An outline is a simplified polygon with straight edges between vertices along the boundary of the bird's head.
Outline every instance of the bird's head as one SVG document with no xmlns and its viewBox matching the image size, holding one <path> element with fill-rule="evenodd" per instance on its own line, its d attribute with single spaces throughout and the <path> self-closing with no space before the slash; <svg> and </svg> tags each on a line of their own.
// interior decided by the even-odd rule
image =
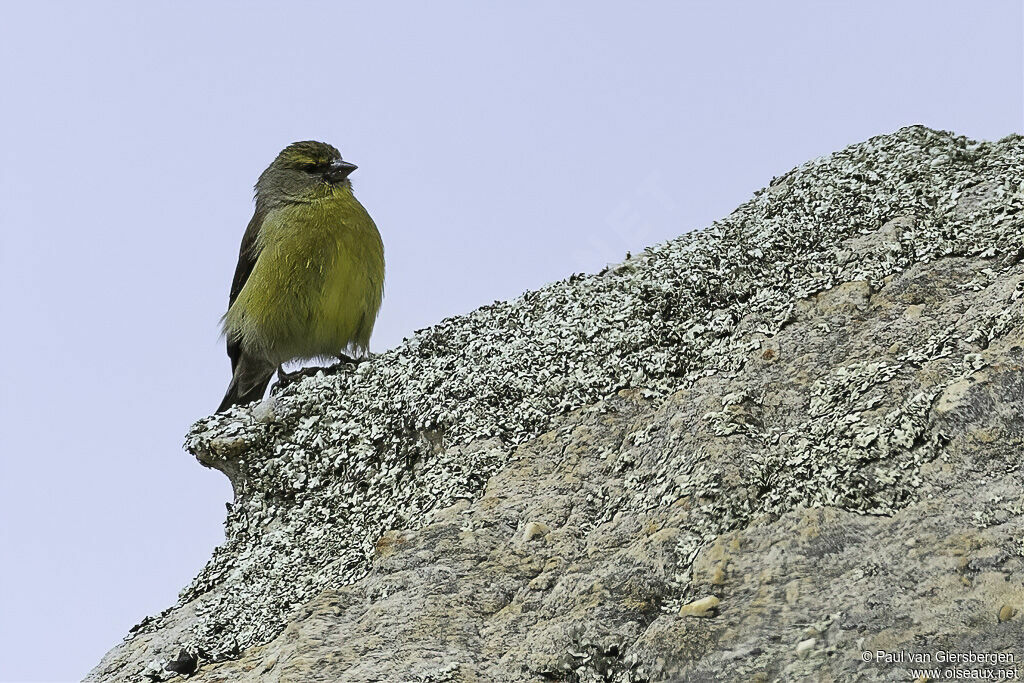
<svg viewBox="0 0 1024 683">
<path fill-rule="evenodd" d="M 272 163 L 261 175 L 255 186 L 257 202 L 301 201 L 325 195 L 333 187 L 352 186 L 348 177 L 357 167 L 353 164 L 343 160 L 337 148 L 325 143 L 313 141 L 294 142 L 281 151 Z"/>
</svg>

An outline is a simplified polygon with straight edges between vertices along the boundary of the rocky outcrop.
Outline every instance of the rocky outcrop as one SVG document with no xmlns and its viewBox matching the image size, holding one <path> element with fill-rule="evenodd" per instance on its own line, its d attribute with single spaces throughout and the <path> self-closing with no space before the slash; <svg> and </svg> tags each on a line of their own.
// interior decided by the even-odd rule
<svg viewBox="0 0 1024 683">
<path fill-rule="evenodd" d="M 173 608 L 140 624 L 86 680 L 167 680 L 184 672 L 201 681 L 447 681 L 900 680 L 1021 669 L 1024 656 L 1024 480 L 1024 137 L 983 144 L 918 126 L 867 141 L 790 171 L 719 223 L 644 252 L 598 275 L 570 279 L 438 324 L 370 362 L 305 378 L 256 406 L 205 419 L 192 428 L 186 445 L 204 465 L 225 471 L 235 487 L 225 542 Z"/>
</svg>

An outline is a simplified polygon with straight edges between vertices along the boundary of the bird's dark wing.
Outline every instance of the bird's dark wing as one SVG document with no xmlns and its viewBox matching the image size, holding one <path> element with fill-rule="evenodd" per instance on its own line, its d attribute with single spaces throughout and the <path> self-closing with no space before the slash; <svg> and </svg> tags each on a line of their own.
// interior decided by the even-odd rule
<svg viewBox="0 0 1024 683">
<path fill-rule="evenodd" d="M 259 253 L 259 247 L 257 237 L 268 212 L 258 208 L 249 223 L 243 236 L 239 252 L 239 256 L 229 295 L 229 307 L 233 304 L 249 277 L 256 263 Z M 227 342 L 227 352 L 231 362 L 233 372 L 236 368 L 241 354 L 240 342 L 228 335 Z"/>
</svg>

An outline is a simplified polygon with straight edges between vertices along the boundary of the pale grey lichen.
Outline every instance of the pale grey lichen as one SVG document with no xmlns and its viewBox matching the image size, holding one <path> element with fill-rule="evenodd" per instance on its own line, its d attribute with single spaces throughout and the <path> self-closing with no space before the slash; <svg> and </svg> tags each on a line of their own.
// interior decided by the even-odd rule
<svg viewBox="0 0 1024 683">
<path fill-rule="evenodd" d="M 183 644 L 215 660 L 267 641 L 281 630 L 291 611 L 326 588 L 353 582 L 365 574 L 376 541 L 388 529 L 419 526 L 436 510 L 477 494 L 516 446 L 551 428 L 555 415 L 593 404 L 627 386 L 661 397 L 715 375 L 733 375 L 800 313 L 801 301 L 848 283 L 865 283 L 820 305 L 857 306 L 864 292 L 881 287 L 886 278 L 919 263 L 953 255 L 990 257 L 991 273 L 978 273 L 978 287 L 1020 260 L 1024 221 L 1024 140 L 1016 135 L 991 144 L 913 126 L 807 163 L 776 179 L 728 217 L 705 229 L 656 246 L 599 274 L 568 279 L 421 330 L 400 346 L 360 366 L 301 380 L 256 410 L 238 409 L 197 422 L 185 444 L 202 461 L 229 474 L 237 496 L 227 519 L 227 540 L 180 598 L 199 615 Z M 681 536 L 679 553 L 692 559 L 706 540 L 759 514 L 776 513 L 801 505 L 833 505 L 865 513 L 886 514 L 913 497 L 919 465 L 935 457 L 939 443 L 919 438 L 934 395 L 920 395 L 883 414 L 875 410 L 878 386 L 908 381 L 916 363 L 951 356 L 959 341 L 984 342 L 1021 321 L 1020 289 L 1007 293 L 1007 307 L 981 329 L 964 331 L 952 326 L 927 344 L 886 360 L 853 358 L 815 385 L 806 421 L 766 430 L 759 422 L 755 397 L 729 394 L 706 419 L 714 432 L 782 446 L 766 451 L 755 464 L 762 488 L 753 499 L 726 494 L 718 468 L 704 468 L 701 458 L 665 449 L 664 478 L 631 481 L 655 506 L 693 495 L 700 526 Z M 136 634 L 159 628 L 164 616 L 144 623 Z M 628 435 L 635 442 L 659 438 L 651 431 Z M 617 464 L 629 482 L 628 449 Z M 611 516 L 617 501 L 600 500 Z M 977 358 L 962 367 L 965 374 L 976 370 Z M 679 576 L 682 597 L 688 573 Z"/>
</svg>

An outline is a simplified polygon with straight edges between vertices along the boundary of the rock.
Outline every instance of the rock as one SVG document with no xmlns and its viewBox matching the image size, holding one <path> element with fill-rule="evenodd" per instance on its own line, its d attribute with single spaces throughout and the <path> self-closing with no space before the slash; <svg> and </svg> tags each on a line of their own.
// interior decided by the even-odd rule
<svg viewBox="0 0 1024 683">
<path fill-rule="evenodd" d="M 167 663 L 164 668 L 165 670 L 184 675 L 190 675 L 197 669 L 198 663 L 198 658 L 193 654 L 184 649 L 179 652 L 177 658 Z"/>
<path fill-rule="evenodd" d="M 196 423 L 186 445 L 204 465 L 224 471 L 235 488 L 223 544 L 173 607 L 137 626 L 88 676 L 89 681 L 132 681 L 175 674 L 146 665 L 198 652 L 194 681 L 482 681 L 845 680 L 912 680 L 913 653 L 1003 653 L 1024 660 L 1024 621 L 1011 617 L 1024 585 L 1024 489 L 1019 466 L 1024 443 L 1024 211 L 1024 139 L 1016 135 L 990 144 L 913 126 L 797 167 L 712 227 L 654 247 L 596 276 L 578 276 L 438 324 L 366 364 L 299 379 L 274 395 L 272 414 L 240 408 Z M 728 606 L 710 619 L 684 617 L 680 609 L 712 594 Z M 1003 666 L 976 659 L 953 668 L 984 673 Z"/>
<path fill-rule="evenodd" d="M 810 653 L 817 643 L 817 639 L 813 638 L 808 638 L 799 642 L 796 647 L 796 655 L 801 658 L 806 658 Z"/>
<path fill-rule="evenodd" d="M 524 528 L 522 536 L 522 542 L 528 542 L 536 538 L 542 537 L 550 532 L 550 528 L 545 524 L 536 522 L 529 522 Z"/>
<path fill-rule="evenodd" d="M 709 596 L 692 602 L 685 605 L 680 608 L 678 614 L 680 616 L 685 616 L 702 618 L 713 617 L 721 600 L 714 596 Z"/>
</svg>

